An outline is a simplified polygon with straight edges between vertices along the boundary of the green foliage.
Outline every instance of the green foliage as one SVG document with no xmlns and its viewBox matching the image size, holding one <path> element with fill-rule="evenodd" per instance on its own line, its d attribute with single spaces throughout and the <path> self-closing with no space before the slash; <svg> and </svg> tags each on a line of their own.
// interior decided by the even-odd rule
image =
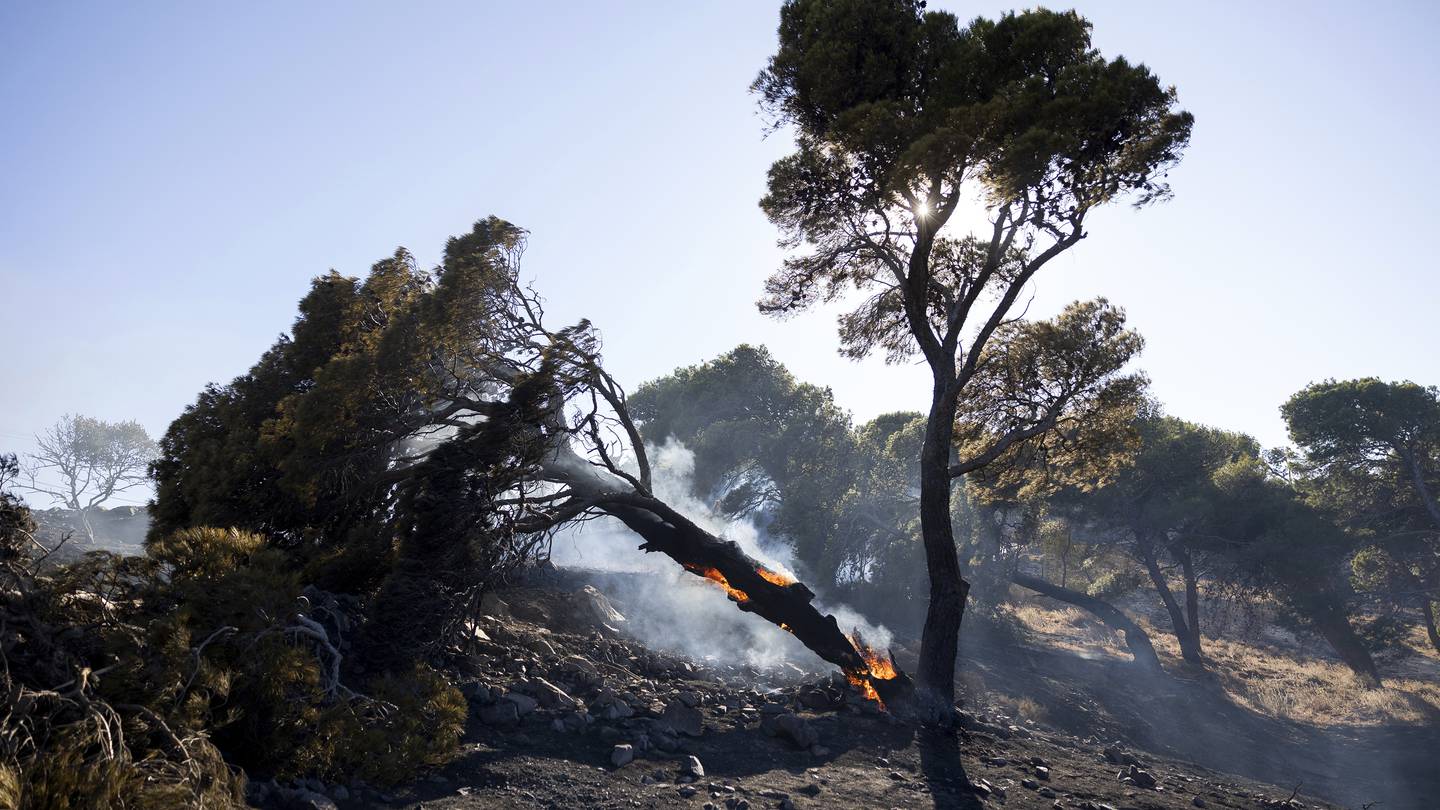
<svg viewBox="0 0 1440 810">
<path fill-rule="evenodd" d="M 1357 622 L 1356 632 L 1368 647 L 1375 652 L 1404 650 L 1412 626 L 1393 613 L 1369 617 Z"/>
<path fill-rule="evenodd" d="M 357 527 L 372 527 L 382 521 L 394 497 L 392 471 L 415 441 L 432 434 L 464 403 L 477 396 L 475 377 L 456 373 L 500 352 L 495 344 L 517 302 L 516 259 L 524 244 L 525 231 L 494 217 L 478 222 L 470 234 L 449 240 L 441 267 L 432 273 L 420 270 L 405 249 L 374 265 L 364 282 L 331 273 L 314 281 L 289 336 L 283 336 L 248 373 L 223 386 L 210 385 L 168 430 L 153 468 L 157 489 L 152 536 L 196 525 L 231 525 L 310 545 L 333 546 L 343 543 Z"/>
<path fill-rule="evenodd" d="M 32 539 L 37 527 L 31 512 L 20 497 L 10 490 L 19 473 L 18 460 L 14 454 L 0 454 L 0 563 L 17 560 L 32 549 Z"/>
<path fill-rule="evenodd" d="M 677 370 L 665 377 L 641 385 L 630 398 L 629 407 L 646 441 L 658 445 L 673 437 L 695 453 L 694 485 L 697 495 L 715 501 L 721 510 L 734 516 L 753 515 L 766 521 L 770 532 L 788 538 L 798 555 L 822 580 L 835 578 L 846 557 L 836 530 L 843 520 L 840 509 L 855 478 L 860 452 L 847 414 L 836 406 L 829 390 L 799 382 L 763 348 L 743 345 L 709 362 Z"/>
<path fill-rule="evenodd" d="M 293 775 L 326 774 L 332 777 L 362 778 L 376 785 L 393 785 L 413 777 L 417 769 L 447 764 L 457 751 L 469 707 L 459 691 L 438 674 L 419 664 L 410 673 L 384 674 L 369 682 L 368 693 L 383 708 L 363 714 L 345 706 L 333 707 L 314 719 L 313 730 L 303 736 L 303 742 L 286 765 Z"/>
<path fill-rule="evenodd" d="M 1142 584 L 1143 578 L 1140 572 L 1128 567 L 1114 568 L 1103 571 L 1088 584 L 1085 591 L 1089 596 L 1110 599 L 1135 592 Z"/>
<path fill-rule="evenodd" d="M 763 208 L 794 245 L 813 244 L 813 254 L 791 258 L 769 282 L 762 308 L 783 313 L 835 298 L 850 286 L 880 289 L 842 329 L 847 353 L 859 355 L 880 347 L 894 360 L 914 350 L 917 325 L 904 285 L 889 284 L 898 272 L 916 272 L 915 258 L 927 265 L 934 293 L 926 295 L 937 335 L 947 334 L 952 305 L 970 297 L 970 285 L 1007 287 L 1030 260 L 1015 254 L 1005 270 L 995 264 L 1017 242 L 934 239 L 960 202 L 962 185 L 977 179 L 994 209 L 1025 205 L 1024 220 L 1042 230 L 1054 223 L 1078 224 L 1088 210 L 1132 191 L 1144 202 L 1166 194 L 1162 176 L 1187 144 L 1193 118 L 1174 108 L 1175 96 L 1144 67 L 1119 59 L 1106 61 L 1090 46 L 1089 23 L 1073 12 L 1029 11 L 961 26 L 955 16 L 906 0 L 792 0 L 782 7 L 778 50 L 753 85 L 778 123 L 797 127 L 796 152 L 773 165 Z"/>
<path fill-rule="evenodd" d="M 955 435 L 957 457 L 968 466 L 983 462 L 971 476 L 981 497 L 1014 501 L 1032 499 L 1068 486 L 1084 492 L 1115 479 L 1140 444 L 1135 420 L 1143 405 L 1147 380 L 1142 373 L 1122 373 L 1145 344 L 1139 333 L 1125 328 L 1125 313 L 1102 299 L 1073 303 L 1054 319 L 1037 321 L 1017 320 L 1001 325 L 983 351 L 979 370 L 968 386 L 957 413 Z"/>
<path fill-rule="evenodd" d="M 1440 390 L 1409 382 L 1389 383 L 1369 378 L 1346 381 L 1331 380 L 1310 385 L 1290 398 L 1281 409 L 1292 437 L 1305 456 L 1297 466 L 1298 484 L 1311 505 L 1331 515 L 1350 531 L 1353 540 L 1352 583 L 1392 605 L 1418 603 L 1430 623 L 1429 603 L 1440 595 L 1440 506 L 1435 499 L 1440 487 Z M 1432 639 L 1440 638 L 1429 625 Z"/>
</svg>

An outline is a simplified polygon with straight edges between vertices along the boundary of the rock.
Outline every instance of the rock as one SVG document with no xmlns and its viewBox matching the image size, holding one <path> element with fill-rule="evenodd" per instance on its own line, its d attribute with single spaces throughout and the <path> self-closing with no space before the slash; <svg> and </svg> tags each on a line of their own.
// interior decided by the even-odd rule
<svg viewBox="0 0 1440 810">
<path fill-rule="evenodd" d="M 687 707 L 693 708 L 698 706 L 700 702 L 700 695 L 693 691 L 684 691 L 677 694 L 676 699 Z"/>
<path fill-rule="evenodd" d="M 332 798 L 337 801 L 344 801 L 350 799 L 350 791 L 343 785 L 336 784 L 332 787 L 329 793 Z"/>
<path fill-rule="evenodd" d="M 1034 773 L 1039 779 L 1046 780 L 1050 780 L 1050 769 L 1046 766 L 1040 765 L 1034 767 Z"/>
<path fill-rule="evenodd" d="M 560 661 L 560 667 L 564 672 L 584 675 L 596 680 L 601 677 L 599 670 L 589 659 L 579 655 L 573 654 L 565 657 Z"/>
<path fill-rule="evenodd" d="M 898 771 L 892 771 L 888 773 L 888 778 L 895 781 L 903 781 L 906 777 Z"/>
<path fill-rule="evenodd" d="M 602 718 L 608 720 L 617 720 L 631 717 L 635 714 L 634 710 L 626 700 L 614 690 L 607 687 L 602 689 L 592 702 L 592 711 Z"/>
<path fill-rule="evenodd" d="M 1038 791 L 1039 796 L 1050 799 L 1054 799 L 1058 796 L 1050 787 L 1041 787 Z"/>
<path fill-rule="evenodd" d="M 462 694 L 469 702 L 484 705 L 494 701 L 489 686 L 480 681 L 472 680 L 461 683 L 459 687 Z"/>
<path fill-rule="evenodd" d="M 518 723 L 520 715 L 517 705 L 510 701 L 500 701 L 481 708 L 479 714 L 481 721 L 486 725 L 499 727 L 512 726 Z"/>
<path fill-rule="evenodd" d="M 826 757 L 831 754 L 831 750 L 823 745 L 816 744 L 811 746 L 810 751 L 811 755 L 820 758 Z"/>
<path fill-rule="evenodd" d="M 680 771 L 681 775 L 688 776 L 694 779 L 704 778 L 705 772 L 703 765 L 697 756 L 689 755 L 680 767 Z"/>
<path fill-rule="evenodd" d="M 679 740 L 665 730 L 660 728 L 652 728 L 650 736 L 652 742 L 656 748 L 667 753 L 676 751 L 680 746 Z"/>
<path fill-rule="evenodd" d="M 808 749 L 819 743 L 819 735 L 804 718 L 788 712 L 783 714 L 772 715 L 762 719 L 762 728 L 772 735 L 788 740 L 796 747 L 802 749 Z"/>
<path fill-rule="evenodd" d="M 575 710 L 578 706 L 577 701 L 561 689 L 543 678 L 536 678 L 529 681 L 529 686 L 536 696 L 541 706 L 551 709 L 559 709 L 568 711 Z"/>
<path fill-rule="evenodd" d="M 1132 764 L 1127 771 L 1121 774 L 1121 781 L 1143 788 L 1152 789 L 1157 785 L 1157 781 L 1154 776 Z"/>
<path fill-rule="evenodd" d="M 698 738 L 703 734 L 703 716 L 699 710 L 679 700 L 673 700 L 666 704 L 660 719 L 661 723 L 675 732 Z"/>
<path fill-rule="evenodd" d="M 1026 778 L 1021 780 L 1022 787 L 1032 790 L 1038 790 L 1039 786 L 1039 782 L 1033 779 Z"/>
<path fill-rule="evenodd" d="M 553 646 L 543 638 L 537 637 L 528 640 L 525 645 L 528 649 L 538 655 L 554 657 L 556 652 Z"/>
<path fill-rule="evenodd" d="M 626 619 L 609 601 L 603 594 L 592 586 L 587 585 L 571 596 L 571 607 L 575 617 L 584 623 L 604 625 L 614 627 L 625 623 Z"/>
<path fill-rule="evenodd" d="M 511 703 L 515 706 L 519 716 L 524 716 L 535 710 L 539 704 L 537 700 L 527 695 L 515 692 L 507 692 L 501 699 L 502 702 L 507 702 Z"/>
<path fill-rule="evenodd" d="M 1192 805 L 1198 808 L 1203 808 L 1207 806 L 1206 802 L 1203 798 L 1199 796 L 1192 797 Z"/>
<path fill-rule="evenodd" d="M 818 689 L 807 689 L 800 692 L 798 698 L 800 703 L 808 708 L 816 710 L 823 710 L 832 708 L 834 705 L 834 701 L 828 692 Z"/>
<path fill-rule="evenodd" d="M 610 758 L 612 765 L 618 768 L 623 766 L 633 761 L 635 754 L 634 747 L 629 744 L 618 744 L 613 747 Z"/>
<path fill-rule="evenodd" d="M 699 792 L 698 789 L 691 785 L 684 785 L 679 788 L 677 792 L 683 798 L 688 799 L 693 797 Z"/>
</svg>

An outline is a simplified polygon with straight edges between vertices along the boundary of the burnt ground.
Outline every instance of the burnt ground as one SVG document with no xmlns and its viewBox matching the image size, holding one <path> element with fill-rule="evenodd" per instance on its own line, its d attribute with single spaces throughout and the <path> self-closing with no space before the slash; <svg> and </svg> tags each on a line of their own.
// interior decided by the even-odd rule
<svg viewBox="0 0 1440 810">
<path fill-rule="evenodd" d="M 414 784 L 384 791 L 362 785 L 256 786 L 256 802 L 271 807 L 410 808 L 777 808 L 1076 808 L 1080 810 L 1185 808 L 1372 807 L 1378 810 L 1440 807 L 1435 734 L 1427 729 L 1318 730 L 1288 725 L 1238 707 L 1203 677 L 1163 676 L 1138 680 L 1125 664 L 1016 644 L 966 647 L 964 663 L 1010 695 L 1022 694 L 1046 708 L 1045 724 L 1014 720 L 1003 707 L 969 696 L 960 733 L 928 730 L 883 711 L 839 678 L 789 667 L 771 670 L 701 662 L 649 650 L 626 636 L 596 592 L 553 587 L 512 590 L 479 629 L 477 647 L 461 675 L 472 712 L 460 757 Z M 627 744 L 635 759 L 617 767 L 612 759 Z M 692 755 L 703 765 L 703 776 L 685 774 Z M 914 666 L 901 644 L 896 657 L 902 667 Z"/>
</svg>

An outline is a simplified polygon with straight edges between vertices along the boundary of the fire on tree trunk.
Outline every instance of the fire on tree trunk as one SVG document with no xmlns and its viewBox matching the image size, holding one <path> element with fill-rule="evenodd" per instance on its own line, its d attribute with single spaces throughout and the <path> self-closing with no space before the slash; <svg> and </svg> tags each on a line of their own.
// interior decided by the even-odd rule
<svg viewBox="0 0 1440 810">
<path fill-rule="evenodd" d="M 645 539 L 640 550 L 665 554 L 693 574 L 719 584 L 740 610 L 756 614 L 790 633 L 821 658 L 839 667 L 853 684 L 882 704 L 909 696 L 911 683 L 890 658 L 866 646 L 858 633 L 847 637 L 832 615 L 823 614 L 813 606 L 814 593 L 802 583 L 768 569 L 745 553 L 736 543 L 713 536 L 654 497 L 634 496 L 600 507 Z"/>
</svg>

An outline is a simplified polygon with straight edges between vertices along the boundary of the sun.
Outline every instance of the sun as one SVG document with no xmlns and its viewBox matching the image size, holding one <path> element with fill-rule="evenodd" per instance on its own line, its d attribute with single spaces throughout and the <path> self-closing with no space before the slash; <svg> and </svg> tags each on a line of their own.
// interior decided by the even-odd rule
<svg viewBox="0 0 1440 810">
<path fill-rule="evenodd" d="M 917 217 L 926 217 L 931 212 L 927 202 L 922 201 L 917 203 L 914 209 L 914 212 Z"/>
</svg>

